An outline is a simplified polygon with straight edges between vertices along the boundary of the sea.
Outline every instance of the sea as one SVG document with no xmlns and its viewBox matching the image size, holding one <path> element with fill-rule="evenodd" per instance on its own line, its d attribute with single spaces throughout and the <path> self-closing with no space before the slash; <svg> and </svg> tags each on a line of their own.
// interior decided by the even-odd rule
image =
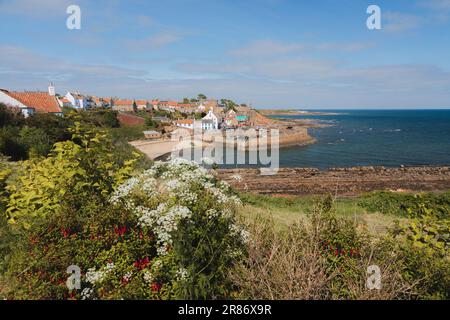
<svg viewBox="0 0 450 320">
<path fill-rule="evenodd" d="M 284 148 L 280 150 L 280 167 L 311 167 L 323 169 L 334 167 L 377 166 L 395 167 L 400 166 L 438 166 L 450 165 L 450 110 L 313 110 L 337 114 L 314 116 L 303 115 L 287 116 L 278 116 L 278 118 L 301 119 L 314 119 L 330 126 L 322 128 L 310 129 L 308 133 L 317 139 L 316 143 L 308 146 Z"/>
</svg>

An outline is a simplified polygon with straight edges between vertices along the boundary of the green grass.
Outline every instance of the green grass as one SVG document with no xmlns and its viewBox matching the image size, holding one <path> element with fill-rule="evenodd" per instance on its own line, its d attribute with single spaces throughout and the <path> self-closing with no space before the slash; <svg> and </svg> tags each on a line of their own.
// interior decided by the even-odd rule
<svg viewBox="0 0 450 320">
<path fill-rule="evenodd" d="M 127 141 L 142 139 L 144 138 L 144 133 L 142 132 L 146 130 L 146 127 L 142 125 L 143 126 L 124 126 L 117 128 L 110 128 L 109 131 L 113 140 L 116 140 L 123 139 Z"/>
<path fill-rule="evenodd" d="M 387 215 L 391 215 L 403 217 L 408 217 L 409 213 L 417 211 L 421 205 L 424 205 L 435 212 L 438 217 L 442 219 L 450 217 L 450 192 L 440 193 L 419 193 L 415 194 L 411 193 L 397 193 L 385 191 L 377 191 L 362 196 L 359 201 L 359 205 L 371 212 L 379 212 Z"/>
<path fill-rule="evenodd" d="M 293 224 L 306 221 L 306 216 L 323 197 L 319 196 L 294 197 L 286 198 L 282 198 L 263 195 L 247 194 L 241 194 L 240 196 L 243 201 L 244 205 L 239 215 L 246 220 L 252 220 L 260 217 L 273 219 L 275 226 L 278 230 L 284 229 Z M 405 220 L 405 218 L 392 215 L 387 215 L 377 211 L 368 211 L 365 207 L 361 206 L 361 198 L 339 198 L 334 200 L 334 208 L 338 216 L 354 219 L 357 224 L 368 229 L 369 233 L 376 234 L 385 233 L 389 228 L 393 226 L 396 220 Z"/>
<path fill-rule="evenodd" d="M 140 139 L 144 137 L 143 132 L 143 126 L 126 126 L 118 128 L 109 128 L 108 131 L 111 138 L 113 142 L 114 147 L 114 151 L 118 158 L 124 158 L 122 159 L 130 158 L 133 153 L 137 153 L 141 154 L 141 159 L 138 165 L 138 169 L 146 169 L 150 168 L 153 162 L 149 159 L 141 152 L 128 143 L 130 141 Z"/>
</svg>

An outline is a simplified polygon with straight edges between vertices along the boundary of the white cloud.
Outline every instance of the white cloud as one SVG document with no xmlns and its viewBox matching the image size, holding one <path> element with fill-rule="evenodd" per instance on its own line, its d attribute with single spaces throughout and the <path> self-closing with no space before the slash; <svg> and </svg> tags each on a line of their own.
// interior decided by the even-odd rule
<svg viewBox="0 0 450 320">
<path fill-rule="evenodd" d="M 217 64 L 186 64 L 178 65 L 178 70 L 191 74 L 201 74 L 210 78 L 210 82 L 224 86 L 235 82 L 236 94 L 243 99 L 244 93 L 240 94 L 241 89 L 247 93 L 247 99 L 254 97 L 255 101 L 270 107 L 281 106 L 290 107 L 305 105 L 312 107 L 417 107 L 429 106 L 440 107 L 445 106 L 450 108 L 450 72 L 441 68 L 431 65 L 381 65 L 370 68 L 364 67 L 350 67 L 341 62 L 323 59 L 270 57 L 262 59 L 239 61 Z M 231 90 L 228 94 L 234 94 Z"/>
<path fill-rule="evenodd" d="M 5 13 L 11 14 L 28 15 L 32 16 L 37 19 L 46 17 L 50 15 L 59 15 L 63 16 L 66 15 L 66 10 L 69 5 L 73 4 L 73 1 L 69 0 L 11 0 L 9 1 L 4 1 L 0 3 L 0 12 Z"/>
<path fill-rule="evenodd" d="M 400 33 L 412 30 L 417 29 L 422 26 L 425 22 L 424 18 L 416 15 L 397 12 L 387 12 L 382 14 L 383 28 L 385 31 L 393 33 Z"/>
<path fill-rule="evenodd" d="M 47 56 L 36 53 L 24 48 L 12 46 L 0 46 L 0 73 L 5 74 L 20 74 L 24 78 L 30 75 L 40 76 L 45 75 L 44 78 L 51 80 L 54 77 L 69 79 L 88 77 L 92 77 L 108 79 L 114 77 L 122 78 L 125 77 L 137 77 L 144 76 L 146 72 L 115 66 L 96 64 L 86 64 L 74 63 L 67 60 Z"/>
<path fill-rule="evenodd" d="M 230 51 L 229 55 L 240 58 L 248 57 L 253 58 L 258 57 L 281 56 L 279 55 L 297 54 L 307 50 L 334 51 L 356 51 L 365 49 L 371 47 L 371 44 L 364 42 L 336 43 L 331 42 L 315 43 L 287 43 L 270 40 L 258 40 L 240 48 Z"/>
<path fill-rule="evenodd" d="M 144 15 L 138 15 L 135 20 L 136 20 L 137 25 L 141 27 L 148 27 L 153 26 L 156 24 L 155 20 L 151 17 Z"/>
<path fill-rule="evenodd" d="M 422 0 L 418 2 L 419 6 L 421 6 L 425 8 L 428 8 L 436 10 L 450 10 L 450 0 Z"/>
<path fill-rule="evenodd" d="M 175 32 L 164 31 L 159 33 L 145 38 L 133 40 L 123 40 L 124 44 L 130 49 L 140 51 L 138 50 L 154 49 L 161 48 L 166 46 L 177 42 L 181 39 L 181 35 Z"/>
<path fill-rule="evenodd" d="M 450 107 L 450 72 L 431 65 L 386 65 L 370 68 L 362 68 L 350 67 L 336 61 L 302 58 L 283 59 L 279 57 L 245 62 L 236 61 L 225 64 L 191 64 L 178 67 L 178 78 L 158 79 L 149 79 L 150 69 L 145 71 L 111 65 L 76 63 L 39 54 L 26 49 L 10 46 L 0 46 L 0 87 L 10 89 L 44 90 L 49 81 L 54 81 L 60 94 L 68 90 L 79 90 L 85 93 L 106 96 L 119 96 L 131 98 L 150 98 L 154 97 L 180 99 L 185 96 L 195 96 L 199 91 L 216 98 L 225 97 L 244 102 L 252 102 L 255 106 L 284 108 L 291 107 L 325 108 L 330 107 L 352 108 L 379 107 Z M 198 76 L 207 72 L 208 76 Z"/>
<path fill-rule="evenodd" d="M 230 51 L 229 54 L 233 56 L 240 57 L 248 56 L 252 57 L 256 56 L 277 55 L 289 53 L 298 51 L 304 49 L 306 45 L 295 43 L 283 43 L 270 40 L 260 40 L 251 43 L 248 45 L 238 49 Z"/>
</svg>

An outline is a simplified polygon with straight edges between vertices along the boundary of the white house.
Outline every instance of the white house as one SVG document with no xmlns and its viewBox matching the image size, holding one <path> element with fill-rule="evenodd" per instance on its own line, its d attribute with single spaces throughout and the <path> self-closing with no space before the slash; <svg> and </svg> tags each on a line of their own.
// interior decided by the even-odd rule
<svg viewBox="0 0 450 320">
<path fill-rule="evenodd" d="M 228 117 L 232 117 L 236 116 L 236 112 L 232 109 L 231 109 L 227 112 L 226 116 Z"/>
<path fill-rule="evenodd" d="M 197 112 L 200 113 L 205 112 L 207 108 L 203 103 L 200 103 L 197 108 Z"/>
<path fill-rule="evenodd" d="M 15 107 L 20 109 L 24 117 L 27 117 L 35 113 L 35 109 L 34 108 L 30 108 L 11 96 L 9 91 L 5 89 L 0 89 L 0 103 L 2 103 L 8 106 Z"/>
<path fill-rule="evenodd" d="M 201 122 L 202 126 L 202 129 L 206 131 L 209 130 L 213 130 L 217 128 L 214 128 L 214 124 L 213 120 L 207 119 L 203 119 Z"/>
<path fill-rule="evenodd" d="M 176 126 L 183 128 L 189 129 L 193 130 L 195 125 L 195 120 L 193 119 L 184 119 L 176 121 Z"/>
<path fill-rule="evenodd" d="M 135 100 L 136 105 L 137 109 L 137 110 L 150 111 L 154 108 L 153 107 L 147 100 Z"/>
<path fill-rule="evenodd" d="M 216 130 L 219 128 L 219 119 L 214 113 L 212 109 L 210 109 L 205 117 L 204 116 L 201 122 L 210 120 L 212 123 L 212 127 L 210 128 L 209 123 L 208 125 L 208 129 L 217 129 Z M 206 128 L 205 130 L 207 130 Z"/>
<path fill-rule="evenodd" d="M 50 113 L 54 114 L 61 115 L 62 113 L 60 106 L 55 96 L 55 90 L 52 84 L 48 88 L 48 92 L 21 92 L 9 91 L 4 89 L 0 89 L 0 102 L 5 104 L 11 107 L 19 108 L 24 116 L 27 117 L 36 113 Z"/>
<path fill-rule="evenodd" d="M 70 92 L 68 92 L 65 96 L 66 99 L 69 100 L 73 108 L 78 109 L 85 109 L 89 108 L 88 99 L 84 96 L 78 93 Z"/>
</svg>

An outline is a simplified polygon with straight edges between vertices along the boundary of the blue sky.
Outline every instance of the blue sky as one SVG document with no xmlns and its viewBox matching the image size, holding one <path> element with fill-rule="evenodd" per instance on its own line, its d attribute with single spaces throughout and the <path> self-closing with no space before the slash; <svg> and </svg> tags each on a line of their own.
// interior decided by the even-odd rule
<svg viewBox="0 0 450 320">
<path fill-rule="evenodd" d="M 323 0 L 311 1 L 289 0 L 184 0 L 149 1 L 27 0 L 0 0 L 0 87 L 17 90 L 44 90 L 50 81 L 54 82 L 58 93 L 64 94 L 67 90 L 77 90 L 87 94 L 133 98 L 181 99 L 202 93 L 215 98 L 226 97 L 258 107 L 293 108 L 450 108 L 450 0 Z M 368 30 L 366 26 L 367 7 L 372 4 L 380 6 L 382 13 L 382 30 Z M 66 25 L 66 7 L 75 3 L 81 7 L 81 30 L 67 30 Z"/>
</svg>

